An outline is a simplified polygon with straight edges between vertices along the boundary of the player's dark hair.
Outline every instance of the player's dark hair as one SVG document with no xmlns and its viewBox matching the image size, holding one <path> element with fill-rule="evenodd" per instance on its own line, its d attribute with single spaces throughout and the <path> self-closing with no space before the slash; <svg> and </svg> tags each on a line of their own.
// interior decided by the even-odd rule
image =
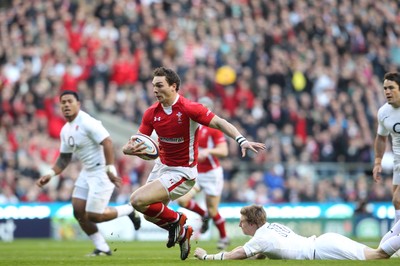
<svg viewBox="0 0 400 266">
<path fill-rule="evenodd" d="M 248 223 L 252 224 L 256 224 L 259 227 L 266 223 L 267 217 L 266 213 L 263 207 L 258 205 L 249 205 L 251 206 L 246 206 L 241 209 L 240 212 L 241 215 L 244 216 Z"/>
<path fill-rule="evenodd" d="M 171 69 L 164 67 L 158 67 L 160 68 L 156 68 L 153 72 L 153 76 L 165 76 L 168 84 L 171 85 L 175 83 L 176 85 L 176 91 L 179 91 L 181 81 L 177 73 Z"/>
<path fill-rule="evenodd" d="M 61 100 L 62 96 L 66 95 L 70 94 L 68 95 L 73 95 L 76 99 L 77 101 L 81 101 L 79 100 L 79 96 L 77 92 L 75 91 L 69 90 L 65 90 L 61 92 L 59 99 Z"/>
<path fill-rule="evenodd" d="M 400 73 L 396 72 L 389 72 L 384 75 L 384 80 L 388 80 L 393 81 L 399 86 L 400 89 Z"/>
</svg>

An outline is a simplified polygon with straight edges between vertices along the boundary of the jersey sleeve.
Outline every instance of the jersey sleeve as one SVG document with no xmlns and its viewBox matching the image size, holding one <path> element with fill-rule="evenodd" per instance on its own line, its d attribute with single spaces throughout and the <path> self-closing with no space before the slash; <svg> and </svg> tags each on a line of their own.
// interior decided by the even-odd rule
<svg viewBox="0 0 400 266">
<path fill-rule="evenodd" d="M 93 118 L 89 120 L 86 122 L 85 120 L 85 129 L 90 137 L 91 138 L 97 143 L 99 144 L 105 139 L 110 136 L 110 135 L 106 128 L 105 128 L 100 120 L 97 120 Z"/>
<path fill-rule="evenodd" d="M 247 258 L 251 257 L 263 252 L 262 247 L 260 243 L 260 241 L 262 241 L 263 240 L 256 237 L 254 237 L 251 239 L 243 245 L 243 248 L 246 254 Z"/>
<path fill-rule="evenodd" d="M 377 129 L 377 134 L 383 136 L 388 136 L 390 132 L 386 128 L 383 123 L 384 118 L 385 116 L 384 107 L 382 107 L 378 110 L 377 117 L 378 124 Z"/>
<path fill-rule="evenodd" d="M 73 147 L 72 147 L 69 145 L 68 145 L 66 137 L 64 131 L 65 131 L 64 128 L 63 128 L 60 133 L 60 153 L 73 153 Z"/>
<path fill-rule="evenodd" d="M 190 118 L 195 121 L 203 125 L 208 126 L 212 119 L 215 115 L 214 113 L 204 106 L 202 104 L 194 102 L 191 102 L 186 105 L 186 109 Z"/>
<path fill-rule="evenodd" d="M 153 127 L 153 118 L 152 114 L 154 109 L 152 108 L 150 108 L 146 110 L 143 115 L 141 124 L 140 125 L 138 131 L 142 133 L 143 134 L 150 136 L 152 133 L 154 128 Z"/>
</svg>

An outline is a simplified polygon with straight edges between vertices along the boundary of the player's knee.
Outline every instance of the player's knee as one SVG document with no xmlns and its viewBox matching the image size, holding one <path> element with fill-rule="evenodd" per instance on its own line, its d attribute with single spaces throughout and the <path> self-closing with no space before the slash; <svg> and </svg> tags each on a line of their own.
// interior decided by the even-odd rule
<svg viewBox="0 0 400 266">
<path fill-rule="evenodd" d="M 175 201 L 177 202 L 179 206 L 183 207 L 187 207 L 188 205 L 188 201 L 183 200 L 179 199 Z"/>
<path fill-rule="evenodd" d="M 88 218 L 91 222 L 98 223 L 99 223 L 104 221 L 103 216 L 102 214 L 92 213 L 88 213 Z"/>
<path fill-rule="evenodd" d="M 73 214 L 75 218 L 78 222 L 83 221 L 85 218 L 85 211 L 83 210 L 74 209 L 73 212 Z"/>
<path fill-rule="evenodd" d="M 141 211 L 144 207 L 147 207 L 147 205 L 144 201 L 142 197 L 138 194 L 133 193 L 130 198 L 130 202 L 134 209 Z"/>
</svg>

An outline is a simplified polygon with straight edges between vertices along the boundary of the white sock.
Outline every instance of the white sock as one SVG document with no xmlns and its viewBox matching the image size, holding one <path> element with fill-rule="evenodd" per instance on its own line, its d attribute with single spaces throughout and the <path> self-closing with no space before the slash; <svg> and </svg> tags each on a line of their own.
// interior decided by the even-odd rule
<svg viewBox="0 0 400 266">
<path fill-rule="evenodd" d="M 115 208 L 117 211 L 117 217 L 126 216 L 133 212 L 134 210 L 134 208 L 130 205 L 132 204 L 126 204 L 124 205 L 116 206 Z"/>
<path fill-rule="evenodd" d="M 396 251 L 400 249 L 400 236 L 398 235 L 396 235 L 388 239 L 383 243 L 379 246 L 390 256 L 392 256 Z"/>
<path fill-rule="evenodd" d="M 96 248 L 104 252 L 106 252 L 110 251 L 110 248 L 107 243 L 105 239 L 100 232 L 97 232 L 89 236 Z"/>
<path fill-rule="evenodd" d="M 389 239 L 395 236 L 400 234 L 400 222 L 398 222 L 394 224 L 394 225 L 382 238 L 379 245 L 380 246 Z"/>
</svg>

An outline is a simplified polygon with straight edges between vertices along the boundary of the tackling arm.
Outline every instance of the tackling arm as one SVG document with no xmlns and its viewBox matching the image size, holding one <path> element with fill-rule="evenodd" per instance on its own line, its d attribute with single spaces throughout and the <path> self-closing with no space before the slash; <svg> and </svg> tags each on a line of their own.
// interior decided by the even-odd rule
<svg viewBox="0 0 400 266">
<path fill-rule="evenodd" d="M 222 252 L 215 254 L 207 254 L 207 253 L 204 249 L 200 248 L 196 248 L 194 255 L 197 258 L 201 260 L 238 260 L 247 259 L 247 256 L 243 247 L 239 246 L 229 252 Z"/>
</svg>

